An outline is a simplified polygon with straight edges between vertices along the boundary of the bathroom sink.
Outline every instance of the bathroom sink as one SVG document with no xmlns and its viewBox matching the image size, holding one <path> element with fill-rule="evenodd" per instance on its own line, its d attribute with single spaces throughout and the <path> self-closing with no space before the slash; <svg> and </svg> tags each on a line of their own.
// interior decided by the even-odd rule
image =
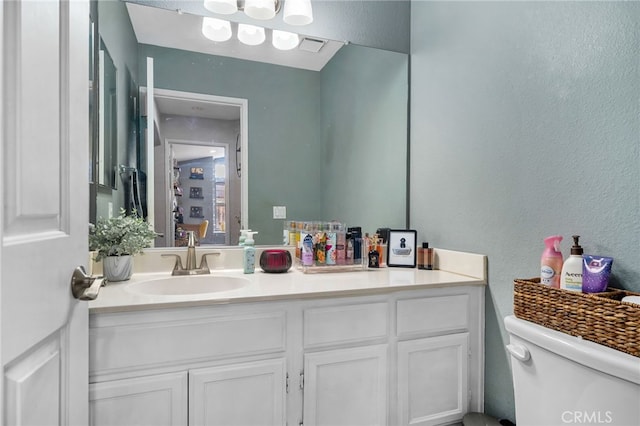
<svg viewBox="0 0 640 426">
<path fill-rule="evenodd" d="M 139 294 L 156 295 L 191 295 L 215 293 L 235 290 L 245 286 L 250 283 L 246 278 L 230 276 L 197 275 L 199 276 L 174 276 L 133 283 L 126 288 L 130 291 Z"/>
</svg>

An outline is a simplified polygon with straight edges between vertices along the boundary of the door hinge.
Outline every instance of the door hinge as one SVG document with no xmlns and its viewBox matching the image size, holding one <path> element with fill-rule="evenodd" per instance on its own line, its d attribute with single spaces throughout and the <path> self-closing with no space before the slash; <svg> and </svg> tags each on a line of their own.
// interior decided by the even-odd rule
<svg viewBox="0 0 640 426">
<path fill-rule="evenodd" d="M 287 371 L 285 381 L 285 386 L 286 392 L 288 395 L 289 391 L 289 375 Z"/>
<path fill-rule="evenodd" d="M 303 370 L 300 374 L 300 384 L 299 386 L 302 391 L 304 388 L 304 374 Z"/>
</svg>

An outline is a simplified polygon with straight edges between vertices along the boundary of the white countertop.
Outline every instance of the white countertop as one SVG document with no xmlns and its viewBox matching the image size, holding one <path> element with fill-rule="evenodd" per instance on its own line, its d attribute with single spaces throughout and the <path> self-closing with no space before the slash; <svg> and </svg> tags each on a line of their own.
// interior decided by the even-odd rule
<svg viewBox="0 0 640 426">
<path fill-rule="evenodd" d="M 274 300 L 378 294 L 404 290 L 463 285 L 486 285 L 486 257 L 481 255 L 441 250 L 438 253 L 440 264 L 450 270 L 422 270 L 414 268 L 400 268 L 396 267 L 343 272 L 305 273 L 293 268 L 287 273 L 266 273 L 257 268 L 254 274 L 243 274 L 242 270 L 236 269 L 213 270 L 210 276 L 224 276 L 241 277 L 247 279 L 247 284 L 240 288 L 212 293 L 181 295 L 158 295 L 142 294 L 132 289 L 138 283 L 145 281 L 172 277 L 170 271 L 143 273 L 135 273 L 129 281 L 109 283 L 101 289 L 97 299 L 89 303 L 90 313 L 104 313 L 231 303 L 252 302 Z"/>
</svg>

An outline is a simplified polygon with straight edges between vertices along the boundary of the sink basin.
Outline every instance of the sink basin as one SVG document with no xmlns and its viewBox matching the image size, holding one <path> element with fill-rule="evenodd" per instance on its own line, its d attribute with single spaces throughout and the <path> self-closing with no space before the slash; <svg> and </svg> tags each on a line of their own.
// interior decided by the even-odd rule
<svg viewBox="0 0 640 426">
<path fill-rule="evenodd" d="M 200 276 L 175 276 L 144 281 L 130 284 L 127 288 L 129 291 L 140 294 L 155 295 L 191 295 L 215 293 L 235 290 L 245 286 L 250 283 L 246 278 L 229 276 L 198 275 Z"/>
</svg>

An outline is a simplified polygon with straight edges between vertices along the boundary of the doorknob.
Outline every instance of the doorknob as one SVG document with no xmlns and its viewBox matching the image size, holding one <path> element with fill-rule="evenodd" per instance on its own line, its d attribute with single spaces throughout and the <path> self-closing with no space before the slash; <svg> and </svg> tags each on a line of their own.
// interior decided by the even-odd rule
<svg viewBox="0 0 640 426">
<path fill-rule="evenodd" d="M 84 300 L 94 300 L 98 295 L 100 288 L 106 284 L 106 279 L 102 276 L 95 276 L 87 275 L 83 266 L 78 266 L 73 272 L 71 280 L 71 288 L 73 296 L 77 299 Z"/>
</svg>

